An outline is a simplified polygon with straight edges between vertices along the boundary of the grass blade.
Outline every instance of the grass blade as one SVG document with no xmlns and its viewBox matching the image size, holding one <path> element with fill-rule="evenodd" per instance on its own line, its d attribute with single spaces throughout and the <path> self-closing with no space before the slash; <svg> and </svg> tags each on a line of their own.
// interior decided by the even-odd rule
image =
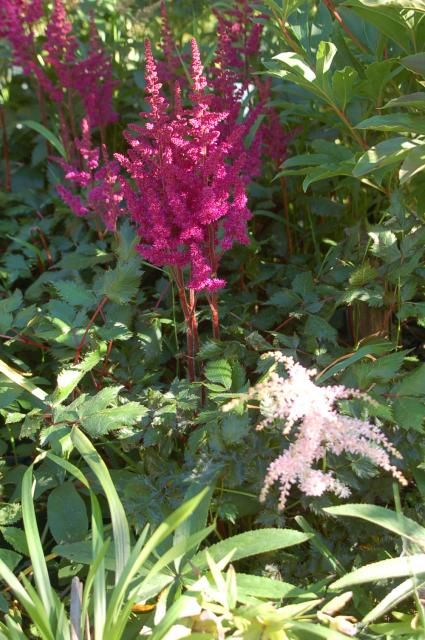
<svg viewBox="0 0 425 640">
<path fill-rule="evenodd" d="M 33 569 L 35 582 L 45 609 L 45 613 L 51 625 L 56 618 L 54 593 L 51 586 L 43 549 L 39 534 L 35 513 L 32 490 L 33 478 L 33 466 L 31 465 L 24 474 L 22 482 L 22 510 L 23 520 L 26 536 L 29 543 L 29 552 Z"/>
<path fill-rule="evenodd" d="M 128 523 L 124 509 L 107 468 L 102 459 L 90 441 L 78 428 L 74 427 L 72 431 L 71 437 L 74 444 L 88 465 L 96 476 L 105 494 L 110 509 L 116 557 L 116 572 L 115 579 L 117 584 L 124 570 L 130 554 L 130 535 Z"/>
</svg>

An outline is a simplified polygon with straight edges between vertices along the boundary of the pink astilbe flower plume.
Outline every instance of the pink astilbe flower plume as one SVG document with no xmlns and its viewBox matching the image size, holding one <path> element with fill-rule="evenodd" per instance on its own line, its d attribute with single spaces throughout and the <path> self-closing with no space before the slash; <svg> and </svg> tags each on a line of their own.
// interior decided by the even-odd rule
<svg viewBox="0 0 425 640">
<path fill-rule="evenodd" d="M 96 29 L 93 15 L 91 16 L 89 45 L 87 57 L 76 64 L 75 73 L 76 82 L 75 87 L 81 96 L 87 117 L 93 127 L 104 127 L 118 120 L 118 115 L 113 108 L 113 92 L 120 83 L 113 79 L 111 57 L 106 55 L 103 44 Z"/>
<path fill-rule="evenodd" d="M 273 484 L 278 483 L 280 490 L 279 508 L 284 509 L 292 485 L 298 485 L 302 492 L 310 496 L 319 496 L 328 491 L 344 498 L 351 494 L 348 486 L 338 479 L 332 471 L 321 471 L 314 466 L 329 453 L 339 455 L 346 453 L 367 458 L 375 465 L 389 472 L 402 484 L 408 484 L 403 475 L 391 462 L 391 456 L 401 457 L 380 428 L 370 422 L 342 415 L 335 406 L 338 400 L 363 396 L 360 392 L 341 386 L 318 387 L 312 380 L 315 371 L 306 369 L 292 359 L 278 352 L 265 355 L 284 365 L 287 376 L 282 376 L 273 370 L 263 383 L 257 384 L 249 394 L 260 401 L 260 408 L 263 418 L 257 428 L 275 425 L 292 441 L 287 449 L 269 466 L 260 498 L 264 500 Z"/>
<path fill-rule="evenodd" d="M 129 212 L 136 225 L 141 241 L 138 249 L 145 259 L 157 265 L 189 269 L 188 289 L 214 291 L 224 285 L 224 281 L 216 275 L 222 252 L 237 242 L 248 242 L 246 222 L 250 216 L 244 196 L 245 186 L 240 164 L 234 158 L 243 132 L 235 126 L 231 136 L 223 137 L 220 125 L 227 117 L 227 113 L 214 111 L 210 106 L 211 96 L 207 92 L 207 85 L 197 44 L 193 39 L 190 71 L 192 83 L 189 95 L 191 105 L 183 107 L 179 87 L 175 88 L 174 109 L 165 99 L 149 41 L 145 43 L 147 99 L 151 112 L 141 115 L 145 121 L 145 126 L 131 125 L 125 135 L 131 147 L 126 155 L 115 154 L 117 159 L 130 175 L 132 181 L 124 183 L 123 190 Z"/>
<path fill-rule="evenodd" d="M 109 159 L 106 147 L 102 145 L 101 154 L 98 147 L 93 147 L 91 140 L 91 127 L 89 121 L 86 117 L 81 124 L 81 138 L 74 141 L 81 160 L 77 168 L 62 159 L 56 158 L 56 162 L 64 169 L 65 179 L 73 185 L 73 190 L 62 185 L 57 185 L 57 191 L 61 198 L 77 216 L 84 217 L 91 213 L 99 216 L 103 221 L 107 229 L 115 231 L 117 218 L 123 213 L 121 205 L 123 197 L 119 173 L 120 169 L 119 163 L 114 159 Z"/>
</svg>

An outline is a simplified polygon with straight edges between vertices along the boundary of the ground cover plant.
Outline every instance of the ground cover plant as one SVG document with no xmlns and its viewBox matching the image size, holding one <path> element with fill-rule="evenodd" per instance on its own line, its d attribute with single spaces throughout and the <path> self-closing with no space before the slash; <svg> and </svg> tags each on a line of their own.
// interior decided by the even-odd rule
<svg viewBox="0 0 425 640">
<path fill-rule="evenodd" d="M 0 226 L 0 396 L 1 430 L 0 579 L 0 638 L 85 639 L 268 638 L 272 639 L 425 637 L 425 467 L 423 429 L 425 413 L 424 207 L 425 5 L 421 0 L 298 0 L 174 1 L 4 0 L 0 5 Z"/>
</svg>

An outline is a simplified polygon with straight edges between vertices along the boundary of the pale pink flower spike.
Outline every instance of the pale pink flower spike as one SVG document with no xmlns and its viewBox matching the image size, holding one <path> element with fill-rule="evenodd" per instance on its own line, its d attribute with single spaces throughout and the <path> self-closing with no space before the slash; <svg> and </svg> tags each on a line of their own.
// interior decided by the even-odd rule
<svg viewBox="0 0 425 640">
<path fill-rule="evenodd" d="M 322 471 L 313 467 L 329 453 L 339 455 L 345 452 L 367 458 L 375 465 L 389 472 L 403 485 L 408 483 L 400 471 L 391 463 L 390 456 L 401 457 L 380 428 L 372 423 L 340 414 L 336 406 L 336 400 L 365 396 L 361 392 L 341 386 L 320 387 L 312 381 L 315 370 L 307 370 L 291 358 L 277 352 L 266 354 L 285 366 L 287 377 L 283 377 L 273 370 L 264 381 L 256 385 L 249 394 L 260 401 L 260 410 L 264 418 L 256 428 L 261 429 L 277 422 L 286 436 L 293 434 L 295 438 L 286 450 L 269 465 L 260 498 L 264 501 L 272 485 L 278 481 L 280 488 L 279 510 L 284 509 L 291 487 L 297 484 L 302 492 L 310 496 L 320 496 L 327 490 L 342 498 L 347 498 L 351 491 L 344 483 L 337 479 L 332 471 Z"/>
</svg>

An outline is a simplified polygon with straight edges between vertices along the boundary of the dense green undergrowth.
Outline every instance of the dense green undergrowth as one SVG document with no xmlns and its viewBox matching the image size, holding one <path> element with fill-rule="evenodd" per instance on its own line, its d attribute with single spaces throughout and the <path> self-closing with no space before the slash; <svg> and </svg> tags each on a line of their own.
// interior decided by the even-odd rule
<svg viewBox="0 0 425 640">
<path fill-rule="evenodd" d="M 106 232 L 96 217 L 77 218 L 59 198 L 56 188 L 65 178 L 53 155 L 62 151 L 59 117 L 51 103 L 47 122 L 40 111 L 36 83 L 12 62 L 10 43 L 0 39 L 1 186 L 0 325 L 1 500 L 0 511 L 1 638 L 170 638 L 347 638 L 424 638 L 425 632 L 423 601 L 425 574 L 425 467 L 423 429 L 425 413 L 424 189 L 425 7 L 421 0 L 347 0 L 341 1 L 266 0 L 255 4 L 254 21 L 264 25 L 259 53 L 250 61 L 252 78 L 271 78 L 270 101 L 289 140 L 286 159 L 280 166 L 263 156 L 260 173 L 249 185 L 249 245 L 235 245 L 221 260 L 220 269 L 228 284 L 219 291 L 220 337 L 213 337 L 208 296 L 199 292 L 196 313 L 201 346 L 196 354 L 196 381 L 187 380 L 186 323 L 171 270 L 150 264 L 139 255 L 134 227 L 127 216 L 120 216 L 116 231 Z M 295 439 L 275 422 L 256 429 L 268 407 L 251 391 L 277 368 L 269 352 L 280 352 L 315 372 L 313 380 L 318 388 L 338 384 L 361 391 L 335 403 L 338 415 L 370 423 L 381 430 L 403 457 L 392 460 L 408 482 L 403 486 L 364 456 L 328 451 L 315 466 L 323 473 L 331 473 L 352 492 L 348 501 L 329 492 L 306 495 L 294 481 L 283 510 L 278 509 L 279 486 L 273 485 L 261 503 L 259 499 L 269 466 Z M 119 120 L 106 128 L 105 141 L 111 151 L 124 153 L 123 130 L 145 110 L 143 39 L 149 36 L 161 58 L 159 3 L 103 2 L 74 4 L 74 29 L 82 52 L 87 46 L 90 9 L 120 83 L 113 97 Z M 212 64 L 217 22 L 214 12 L 233 3 L 176 1 L 167 4 L 168 18 L 185 77 L 191 38 L 196 36 L 206 68 Z M 254 123 L 248 138 L 268 119 L 262 115 Z"/>
</svg>

